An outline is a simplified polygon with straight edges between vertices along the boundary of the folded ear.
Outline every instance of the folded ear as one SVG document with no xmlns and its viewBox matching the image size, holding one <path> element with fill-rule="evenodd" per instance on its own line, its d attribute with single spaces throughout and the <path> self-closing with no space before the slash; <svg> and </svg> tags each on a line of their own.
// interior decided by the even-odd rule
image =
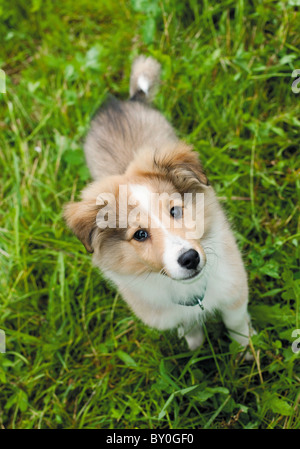
<svg viewBox="0 0 300 449">
<path fill-rule="evenodd" d="M 155 164 L 160 170 L 164 170 L 168 176 L 172 176 L 174 182 L 180 185 L 182 190 L 197 188 L 205 186 L 209 186 L 209 182 L 200 161 L 197 153 L 193 151 L 192 147 L 183 142 L 179 142 L 177 146 L 167 151 L 159 151 L 157 155 L 155 155 Z"/>
<path fill-rule="evenodd" d="M 186 192 L 190 190 L 198 190 L 206 186 L 209 186 L 209 182 L 196 152 L 188 145 L 184 142 L 180 141 L 174 145 L 157 149 L 153 152 L 142 148 L 135 159 L 128 167 L 126 172 L 128 175 L 137 174 L 141 176 L 145 176 L 153 174 L 161 175 L 172 180 L 173 184 L 181 191 Z"/>
<path fill-rule="evenodd" d="M 68 226 L 74 233 L 77 237 L 83 244 L 88 252 L 93 252 L 92 241 L 92 235 L 97 226 L 96 223 L 96 217 L 100 207 L 95 204 L 95 200 L 82 200 L 84 201 L 68 203 L 65 207 L 64 212 L 64 217 Z"/>
</svg>

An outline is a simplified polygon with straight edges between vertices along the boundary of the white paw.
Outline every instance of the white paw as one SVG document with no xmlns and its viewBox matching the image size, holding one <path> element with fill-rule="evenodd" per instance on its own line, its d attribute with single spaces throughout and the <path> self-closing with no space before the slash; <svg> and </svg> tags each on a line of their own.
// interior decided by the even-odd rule
<svg viewBox="0 0 300 449">
<path fill-rule="evenodd" d="M 245 351 L 240 353 L 239 356 L 239 357 L 243 357 L 245 361 L 253 361 L 255 358 L 253 353 L 254 349 L 252 343 L 251 346 L 248 339 L 248 343 L 245 347 L 246 353 Z M 251 327 L 250 332 L 250 337 L 257 334 L 256 330 Z"/>
<path fill-rule="evenodd" d="M 192 332 L 186 335 L 185 336 L 188 346 L 191 351 L 193 351 L 200 347 L 203 343 L 205 339 L 204 333 L 203 332 L 201 328 L 200 328 L 196 330 L 198 331 L 196 332 Z"/>
<path fill-rule="evenodd" d="M 245 361 L 253 361 L 254 359 L 254 357 L 251 351 L 248 349 L 246 352 L 246 354 L 244 356 Z"/>
</svg>

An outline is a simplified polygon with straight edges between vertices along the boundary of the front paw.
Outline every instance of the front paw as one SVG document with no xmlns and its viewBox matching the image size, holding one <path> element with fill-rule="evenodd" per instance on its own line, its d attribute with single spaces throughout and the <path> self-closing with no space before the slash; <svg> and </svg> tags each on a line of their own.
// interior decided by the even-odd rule
<svg viewBox="0 0 300 449">
<path fill-rule="evenodd" d="M 252 325 L 250 329 L 250 334 L 248 343 L 245 347 L 244 351 L 240 352 L 238 356 L 239 360 L 241 358 L 245 360 L 250 362 L 254 360 L 255 360 L 255 350 L 252 343 L 251 338 L 252 336 L 257 334 L 257 332 L 254 328 L 253 330 Z"/>
<path fill-rule="evenodd" d="M 196 350 L 197 348 L 201 347 L 205 339 L 205 336 L 201 328 L 200 328 L 196 331 L 188 333 L 190 334 L 185 335 L 185 338 L 187 342 L 189 350 L 192 351 Z"/>
<path fill-rule="evenodd" d="M 179 338 L 185 337 L 187 343 L 190 351 L 193 351 L 200 347 L 203 343 L 205 339 L 205 336 L 201 327 L 197 325 L 196 325 L 191 330 L 186 333 L 185 327 L 183 326 L 178 327 L 178 334 Z"/>
</svg>

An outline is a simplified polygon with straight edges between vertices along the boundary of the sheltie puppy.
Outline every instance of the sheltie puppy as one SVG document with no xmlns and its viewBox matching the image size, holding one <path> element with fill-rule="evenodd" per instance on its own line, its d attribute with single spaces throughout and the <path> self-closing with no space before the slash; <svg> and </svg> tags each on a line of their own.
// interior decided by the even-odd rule
<svg viewBox="0 0 300 449">
<path fill-rule="evenodd" d="M 247 309 L 248 297 L 247 278 L 240 253 L 228 222 L 198 158 L 197 154 L 189 145 L 178 139 L 173 128 L 163 115 L 149 105 L 154 96 L 160 75 L 160 65 L 155 59 L 140 56 L 133 63 L 130 81 L 130 99 L 124 102 L 111 97 L 93 119 L 84 147 L 87 164 L 94 182 L 83 190 L 81 201 L 67 204 L 64 213 L 67 224 L 89 251 L 93 253 L 93 262 L 101 271 L 119 290 L 123 298 L 135 314 L 150 327 L 162 330 L 177 328 L 180 336 L 184 336 L 191 351 L 202 345 L 204 337 L 202 325 L 207 315 L 219 311 L 230 335 L 245 348 L 248 344 L 252 331 Z M 252 357 L 246 352 L 246 358 Z"/>
</svg>

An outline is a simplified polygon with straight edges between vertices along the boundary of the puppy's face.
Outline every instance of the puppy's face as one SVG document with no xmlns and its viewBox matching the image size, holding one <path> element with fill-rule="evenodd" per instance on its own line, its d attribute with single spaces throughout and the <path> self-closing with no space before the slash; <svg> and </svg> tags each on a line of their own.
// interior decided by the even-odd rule
<svg viewBox="0 0 300 449">
<path fill-rule="evenodd" d="M 120 274 L 133 275 L 154 272 L 179 280 L 191 279 L 199 274 L 206 262 L 206 256 L 200 241 L 205 230 L 205 199 L 210 191 L 200 165 L 194 158 L 194 153 L 185 147 L 181 159 L 176 160 L 178 152 L 157 158 L 154 163 L 150 157 L 142 157 L 130 165 L 125 175 L 110 177 L 103 181 L 94 183 L 83 192 L 82 202 L 69 204 L 64 214 L 69 226 L 83 242 L 88 250 L 94 253 L 94 263 L 104 271 L 113 271 Z"/>
</svg>

